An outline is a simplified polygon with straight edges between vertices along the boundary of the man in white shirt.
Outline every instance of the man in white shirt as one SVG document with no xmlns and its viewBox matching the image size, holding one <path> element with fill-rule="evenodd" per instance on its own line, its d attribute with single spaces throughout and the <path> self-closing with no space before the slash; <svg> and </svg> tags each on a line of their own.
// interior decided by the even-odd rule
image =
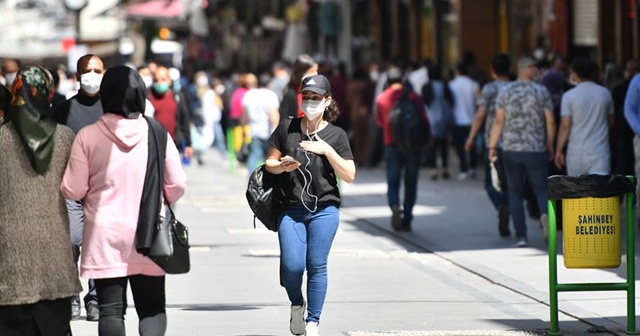
<svg viewBox="0 0 640 336">
<path fill-rule="evenodd" d="M 257 168 L 265 158 L 267 153 L 269 137 L 280 121 L 279 104 L 279 100 L 277 94 L 266 87 L 269 80 L 268 76 L 262 75 L 259 80 L 259 88 L 251 88 L 244 96 L 242 100 L 242 112 L 241 123 L 244 125 L 249 125 L 251 138 L 250 151 L 247 161 L 247 167 L 250 173 Z"/>
<path fill-rule="evenodd" d="M 472 80 L 468 75 L 468 65 L 460 61 L 456 66 L 455 71 L 455 77 L 449 84 L 450 89 L 454 97 L 454 119 L 455 123 L 454 134 L 454 141 L 460 164 L 460 173 L 457 179 L 462 180 L 473 177 L 475 173 L 474 169 L 476 164 L 476 155 L 474 150 L 469 151 L 469 158 L 467 158 L 464 146 L 470 131 L 471 125 L 473 121 L 476 108 L 476 101 L 479 90 L 479 84 Z"/>
<path fill-rule="evenodd" d="M 559 130 L 556 149 L 555 162 L 558 169 L 566 164 L 568 175 L 574 176 L 586 174 L 595 174 L 606 175 L 610 173 L 609 125 L 613 124 L 614 105 L 610 92 L 604 87 L 596 83 L 591 79 L 593 64 L 590 60 L 583 58 L 576 58 L 572 64 L 571 76 L 577 84 L 575 88 L 568 91 L 563 95 L 561 103 L 561 124 Z M 568 141 L 566 160 L 563 150 Z"/>
</svg>

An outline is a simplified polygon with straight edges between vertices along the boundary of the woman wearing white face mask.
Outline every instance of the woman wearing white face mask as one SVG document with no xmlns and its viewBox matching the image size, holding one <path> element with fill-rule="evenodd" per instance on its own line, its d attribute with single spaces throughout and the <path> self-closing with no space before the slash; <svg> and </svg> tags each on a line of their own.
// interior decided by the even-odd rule
<svg viewBox="0 0 640 336">
<path fill-rule="evenodd" d="M 301 89 L 302 99 L 301 108 L 304 113 L 304 117 L 283 121 L 272 134 L 265 167 L 268 172 L 277 175 L 278 197 L 283 204 L 283 211 L 280 216 L 278 233 L 281 255 L 280 259 L 281 281 L 287 292 L 291 305 L 290 332 L 295 335 L 317 336 L 320 317 L 326 294 L 327 284 L 327 262 L 329 253 L 339 222 L 340 196 L 337 177 L 350 184 L 355 178 L 355 165 L 347 136 L 344 130 L 332 124 L 340 113 L 331 95 L 331 88 L 327 78 L 321 75 L 304 78 Z M 305 267 L 307 272 L 307 293 L 308 307 L 301 289 Z"/>
</svg>

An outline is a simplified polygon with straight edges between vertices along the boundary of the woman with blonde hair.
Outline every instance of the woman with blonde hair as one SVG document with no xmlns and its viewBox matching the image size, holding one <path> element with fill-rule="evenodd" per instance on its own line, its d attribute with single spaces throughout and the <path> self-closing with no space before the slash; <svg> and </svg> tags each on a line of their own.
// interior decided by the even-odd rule
<svg viewBox="0 0 640 336">
<path fill-rule="evenodd" d="M 191 131 L 192 145 L 194 148 L 194 154 L 199 164 L 203 164 L 202 156 L 213 144 L 216 136 L 223 136 L 215 133 L 222 133 L 220 121 L 222 116 L 222 100 L 211 87 L 208 75 L 204 71 L 200 71 L 195 74 L 194 79 L 195 89 L 198 101 L 198 108 L 196 112 L 200 120 L 191 126 Z M 220 128 L 219 132 L 216 132 L 216 128 Z M 224 155 L 224 151 L 222 151 L 221 155 Z"/>
</svg>

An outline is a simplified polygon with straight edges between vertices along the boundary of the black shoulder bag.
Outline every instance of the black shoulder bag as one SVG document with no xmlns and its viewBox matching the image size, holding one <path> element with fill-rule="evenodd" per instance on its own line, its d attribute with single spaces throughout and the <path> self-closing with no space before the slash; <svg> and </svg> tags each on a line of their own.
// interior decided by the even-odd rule
<svg viewBox="0 0 640 336">
<path fill-rule="evenodd" d="M 266 166 L 263 164 L 252 172 L 250 176 L 246 192 L 246 197 L 249 205 L 254 215 L 254 229 L 256 226 L 256 219 L 263 223 L 266 228 L 271 231 L 277 232 L 279 227 L 279 217 L 283 209 L 283 203 L 279 198 L 280 191 L 277 180 L 278 176 L 270 173 L 266 170 Z M 284 127 L 288 130 L 292 119 L 288 118 L 281 122 L 280 127 Z"/>
<path fill-rule="evenodd" d="M 164 190 L 163 185 L 167 136 L 166 130 L 155 119 L 145 118 L 149 126 L 149 155 L 141 205 L 139 222 L 137 236 L 138 240 L 137 247 L 139 252 L 147 256 L 169 274 L 183 274 L 189 272 L 190 268 L 188 233 L 188 228 L 177 220 L 170 206 L 164 205 L 161 196 Z M 151 243 L 149 247 L 140 246 L 141 236 Z M 143 222 L 155 224 L 150 228 L 145 226 Z"/>
</svg>

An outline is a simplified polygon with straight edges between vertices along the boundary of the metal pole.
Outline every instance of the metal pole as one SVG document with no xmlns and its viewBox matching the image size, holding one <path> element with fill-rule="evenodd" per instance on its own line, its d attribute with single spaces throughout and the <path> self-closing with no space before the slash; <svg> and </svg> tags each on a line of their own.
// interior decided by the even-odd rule
<svg viewBox="0 0 640 336">
<path fill-rule="evenodd" d="M 628 286 L 627 291 L 627 334 L 638 334 L 636 330 L 635 297 L 635 239 L 634 224 L 635 220 L 634 197 L 635 193 L 631 192 L 626 194 L 626 224 L 627 228 L 626 237 L 626 243 L 627 249 L 626 253 L 627 273 L 627 282 Z M 628 177 L 631 181 L 635 181 L 635 177 L 632 176 Z"/>
<path fill-rule="evenodd" d="M 549 265 L 549 282 L 550 304 L 550 320 L 551 326 L 550 335 L 557 336 L 562 334 L 559 332 L 558 313 L 558 294 L 557 287 L 558 283 L 557 276 L 557 250 L 556 209 L 556 200 L 548 200 L 548 211 L 549 237 L 548 243 Z"/>
<path fill-rule="evenodd" d="M 80 16 L 81 10 L 76 10 L 75 13 L 75 20 L 76 40 L 76 46 L 80 45 L 82 44 L 81 33 Z"/>
<path fill-rule="evenodd" d="M 233 175 L 235 172 L 236 158 L 235 154 L 234 137 L 233 127 L 229 127 L 227 130 L 227 146 L 228 166 L 229 164 L 228 170 L 229 174 Z"/>
</svg>

